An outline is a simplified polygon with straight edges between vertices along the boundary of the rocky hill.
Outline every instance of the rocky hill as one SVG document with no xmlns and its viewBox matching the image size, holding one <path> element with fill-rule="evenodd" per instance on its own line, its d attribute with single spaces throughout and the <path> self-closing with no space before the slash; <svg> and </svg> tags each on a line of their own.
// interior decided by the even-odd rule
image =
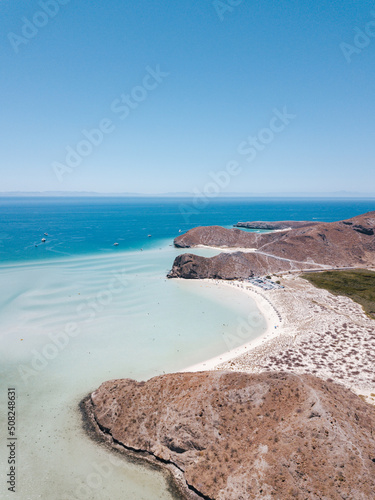
<svg viewBox="0 0 375 500">
<path fill-rule="evenodd" d="M 197 227 L 178 237 L 174 241 L 176 247 L 183 248 L 188 248 L 200 245 L 228 248 L 240 248 L 253 249 L 252 253 L 234 254 L 230 257 L 222 258 L 214 257 L 208 262 L 189 255 L 190 262 L 188 268 L 186 260 L 178 257 L 175 261 L 169 277 L 186 277 L 192 273 L 190 268 L 194 265 L 196 276 L 205 277 L 213 277 L 222 274 L 228 276 L 228 279 L 238 277 L 236 272 L 231 276 L 229 272 L 221 269 L 221 264 L 227 267 L 230 259 L 237 268 L 245 266 L 245 261 L 249 261 L 248 268 L 242 277 L 248 276 L 252 274 L 262 274 L 282 271 L 290 269 L 307 269 L 321 266 L 332 267 L 375 267 L 375 212 L 371 212 L 343 221 L 328 223 L 318 223 L 311 226 L 298 227 L 284 232 L 262 233 L 250 233 L 235 229 L 227 229 L 219 226 Z"/>
<path fill-rule="evenodd" d="M 167 374 L 142 383 L 127 379 L 106 382 L 85 401 L 85 413 L 95 425 L 98 434 L 120 448 L 166 466 L 182 479 L 183 497 L 225 500 L 263 499 L 267 498 L 315 500 L 369 499 L 374 497 L 375 485 L 375 408 L 341 386 L 309 375 L 298 376 L 281 372 L 270 372 L 256 375 L 213 371 L 209 372 Z"/>
<path fill-rule="evenodd" d="M 316 263 L 295 263 L 285 259 L 280 259 L 258 253 L 231 252 L 233 253 L 222 253 L 211 258 L 207 258 L 188 253 L 180 255 L 174 260 L 173 267 L 166 277 L 170 278 L 201 279 L 207 278 L 228 280 L 243 279 L 250 277 L 266 275 L 271 272 L 275 273 L 292 270 L 305 269 L 305 270 L 317 268 Z"/>
</svg>

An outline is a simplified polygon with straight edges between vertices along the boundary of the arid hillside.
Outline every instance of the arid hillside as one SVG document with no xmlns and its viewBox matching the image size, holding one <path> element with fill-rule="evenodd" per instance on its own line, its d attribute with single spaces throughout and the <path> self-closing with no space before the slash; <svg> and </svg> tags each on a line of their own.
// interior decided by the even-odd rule
<svg viewBox="0 0 375 500">
<path fill-rule="evenodd" d="M 207 372 L 169 374 L 153 378 L 145 383 L 127 379 L 104 382 L 86 401 L 87 414 L 91 415 L 97 426 L 98 434 L 111 439 L 125 451 L 141 452 L 182 475 L 185 482 L 184 497 L 224 500 L 240 500 L 272 498 L 317 500 L 372 499 L 375 489 L 375 408 L 365 403 L 350 391 L 332 382 L 319 379 L 311 375 L 297 375 L 280 372 L 267 372 L 255 375 L 251 374 L 214 371 Z"/>
<path fill-rule="evenodd" d="M 202 257 L 192 254 L 183 254 L 176 257 L 171 270 L 168 274 L 168 278 L 202 279 L 206 278 L 230 280 L 248 278 L 248 277 L 265 275 L 271 272 L 280 272 L 301 269 L 310 269 L 318 267 L 315 263 L 305 263 L 293 262 L 287 259 L 282 259 L 271 256 L 258 253 L 232 252 L 223 252 L 216 256 L 209 258 Z"/>
<path fill-rule="evenodd" d="M 203 227 L 197 227 L 178 237 L 174 241 L 176 247 L 183 248 L 188 248 L 200 245 L 228 248 L 250 249 L 254 251 L 233 254 L 229 257 L 219 259 L 218 256 L 205 260 L 189 255 L 188 261 L 180 256 L 175 260 L 170 277 L 192 278 L 194 273 L 197 277 L 206 278 L 212 278 L 224 276 L 229 279 L 289 270 L 325 267 L 375 267 L 375 212 L 370 212 L 344 221 L 328 223 L 320 223 L 279 232 L 263 233 L 251 233 L 242 231 L 238 229 L 228 229 L 217 226 Z M 247 260 L 248 266 L 244 272 L 230 274 L 227 266 L 232 265 L 237 268 L 245 266 Z M 194 272 L 191 271 L 194 264 Z"/>
</svg>

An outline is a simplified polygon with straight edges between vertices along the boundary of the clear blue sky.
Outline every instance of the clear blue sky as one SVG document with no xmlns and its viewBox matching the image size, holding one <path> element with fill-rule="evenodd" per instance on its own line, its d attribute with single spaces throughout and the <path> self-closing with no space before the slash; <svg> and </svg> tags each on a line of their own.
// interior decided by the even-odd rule
<svg viewBox="0 0 375 500">
<path fill-rule="evenodd" d="M 80 191 L 153 193 L 202 191 L 210 181 L 209 173 L 224 170 L 230 161 L 236 161 L 239 169 L 221 189 L 228 192 L 313 192 L 342 191 L 375 192 L 375 6 L 373 1 L 293 0 L 280 1 L 142 0 L 61 0 L 64 5 L 51 1 L 33 0 L 1 0 L 0 5 L 0 54 L 1 76 L 0 108 L 1 138 L 0 191 Z M 67 162 L 67 145 L 76 150 L 79 143 L 86 155 L 74 169 Z M 99 124 L 106 130 L 102 138 L 95 136 L 96 145 L 88 145 L 82 131 L 98 128 Z M 295 116 L 284 123 L 276 117 L 274 109 Z M 346 46 L 346 58 L 341 43 L 351 44 L 355 52 Z M 360 29 L 371 33 L 355 37 Z M 156 71 L 160 76 L 144 78 Z"/>
</svg>

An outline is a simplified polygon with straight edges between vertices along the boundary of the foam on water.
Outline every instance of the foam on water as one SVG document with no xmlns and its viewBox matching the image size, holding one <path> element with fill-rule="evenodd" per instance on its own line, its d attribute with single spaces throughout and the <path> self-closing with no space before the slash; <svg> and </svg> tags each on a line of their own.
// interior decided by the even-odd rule
<svg viewBox="0 0 375 500">
<path fill-rule="evenodd" d="M 132 463 L 125 459 L 113 465 L 113 455 L 89 439 L 82 429 L 78 405 L 80 399 L 108 379 L 129 377 L 143 380 L 158 374 L 179 370 L 229 350 L 224 338 L 257 306 L 244 293 L 231 291 L 232 299 L 228 302 L 227 293 L 212 285 L 180 280 L 166 280 L 165 275 L 179 251 L 169 246 L 142 252 L 117 252 L 113 254 L 0 266 L 0 308 L 2 319 L 0 358 L 1 379 L 0 388 L 1 414 L 6 415 L 6 389 L 15 386 L 18 394 L 17 433 L 18 437 L 17 462 L 17 494 L 6 491 L 4 477 L 0 486 L 1 499 L 120 499 L 144 500 L 173 498 L 162 473 Z M 254 338 L 263 332 L 266 323 L 260 322 L 258 328 L 250 333 Z M 1 469 L 5 471 L 6 451 L 3 446 L 0 452 Z M 197 250 L 202 255 L 213 255 L 215 251 Z M 6 430 L 3 426 L 0 435 L 5 436 Z"/>
</svg>

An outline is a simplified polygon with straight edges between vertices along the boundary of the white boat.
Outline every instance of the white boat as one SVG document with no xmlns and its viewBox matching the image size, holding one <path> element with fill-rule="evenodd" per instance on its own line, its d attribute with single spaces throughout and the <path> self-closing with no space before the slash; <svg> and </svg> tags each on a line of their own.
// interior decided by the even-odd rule
<svg viewBox="0 0 375 500">
<path fill-rule="evenodd" d="M 153 235 L 149 234 L 148 233 L 148 237 L 151 237 Z"/>
<path fill-rule="evenodd" d="M 112 245 L 114 246 L 118 246 L 120 244 L 116 242 Z"/>
</svg>

